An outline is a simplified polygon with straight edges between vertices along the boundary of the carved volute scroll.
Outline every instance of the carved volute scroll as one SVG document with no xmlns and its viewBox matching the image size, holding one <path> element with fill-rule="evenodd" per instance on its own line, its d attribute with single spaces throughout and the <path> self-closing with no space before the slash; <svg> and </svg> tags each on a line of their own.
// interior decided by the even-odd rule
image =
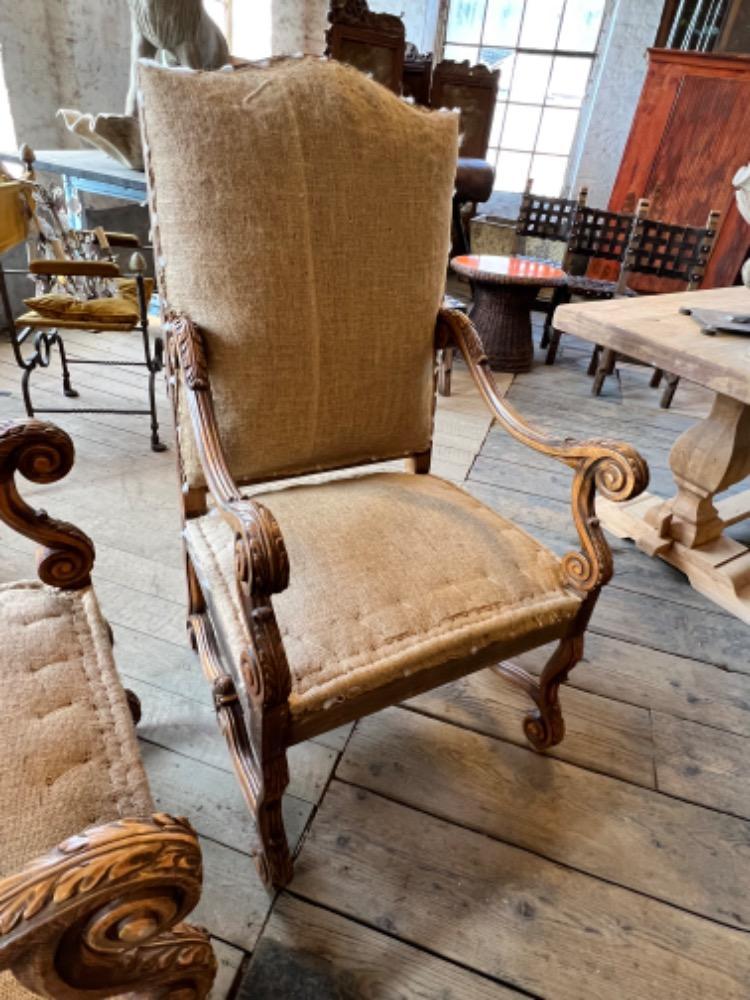
<svg viewBox="0 0 750 1000">
<path fill-rule="evenodd" d="M 9 968 L 28 989 L 56 1000 L 72 1000 L 84 994 L 99 997 L 132 990 L 134 995 L 175 997 L 184 1000 L 199 1000 L 208 994 L 215 972 L 215 960 L 206 933 L 179 923 L 199 899 L 202 874 L 200 851 L 195 833 L 186 821 L 159 814 L 149 818 L 122 819 L 74 836 L 15 875 L 0 882 L 0 967 Z"/>
<path fill-rule="evenodd" d="M 531 448 L 566 464 L 575 471 L 572 486 L 572 510 L 574 522 L 581 542 L 582 551 L 569 553 L 562 559 L 562 568 L 568 585 L 583 595 L 595 593 L 612 577 L 612 555 L 595 512 L 596 493 L 611 501 L 620 502 L 636 498 L 648 485 L 648 466 L 636 450 L 627 444 L 606 440 L 577 441 L 571 438 L 553 438 L 531 427 L 499 396 L 480 338 L 468 317 L 456 311 L 442 309 L 438 319 L 436 342 L 440 344 L 453 343 L 462 352 L 475 382 L 498 422 L 515 438 Z"/>
<path fill-rule="evenodd" d="M 43 546 L 38 559 L 38 575 L 43 582 L 64 589 L 78 589 L 88 585 L 95 554 L 93 544 L 87 535 L 71 524 L 51 518 L 45 511 L 33 509 L 20 498 L 14 478 L 18 471 L 32 482 L 42 484 L 53 483 L 63 478 L 71 469 L 74 461 L 74 448 L 69 436 L 53 424 L 32 419 L 8 422 L 0 427 L 0 518 L 13 529 Z"/>
<path fill-rule="evenodd" d="M 171 312 L 165 316 L 168 344 L 177 355 L 172 357 L 173 367 L 176 367 L 177 357 L 188 387 L 196 391 L 206 390 L 209 384 L 208 373 L 208 366 L 203 339 L 196 325 L 183 314 Z"/>
</svg>

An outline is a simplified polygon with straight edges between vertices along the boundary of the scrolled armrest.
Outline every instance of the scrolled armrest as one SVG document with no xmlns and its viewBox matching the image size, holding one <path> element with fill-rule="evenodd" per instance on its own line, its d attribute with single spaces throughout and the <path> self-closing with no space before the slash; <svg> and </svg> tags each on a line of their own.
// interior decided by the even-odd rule
<svg viewBox="0 0 750 1000">
<path fill-rule="evenodd" d="M 123 819 L 85 830 L 26 866 L 21 872 L 0 881 L 0 968 L 10 969 L 23 985 L 42 996 L 58 998 L 82 995 L 105 996 L 121 994 L 156 995 L 157 988 L 189 983 L 197 999 L 207 996 L 217 968 L 207 933 L 179 923 L 199 900 L 202 877 L 201 854 L 196 835 L 186 820 L 158 814 L 151 817 Z"/>
<path fill-rule="evenodd" d="M 271 595 L 283 591 L 289 584 L 289 561 L 281 530 L 271 511 L 253 499 L 243 497 L 232 477 L 222 446 L 212 400 L 207 360 L 201 332 L 185 314 L 169 313 L 166 318 L 167 352 L 171 391 L 175 399 L 183 382 L 191 419 L 193 433 L 206 482 L 217 512 L 234 533 L 235 577 L 247 625 L 250 642 L 240 654 L 242 669 L 249 696 L 266 708 L 277 707 L 285 711 L 292 684 L 290 671 L 271 601 Z M 175 377 L 179 370 L 183 378 Z"/>
<path fill-rule="evenodd" d="M 63 478 L 72 468 L 74 457 L 73 443 L 65 432 L 51 423 L 31 419 L 10 422 L 0 426 L 0 519 L 13 529 L 42 545 L 37 567 L 40 579 L 47 584 L 65 589 L 77 589 L 88 585 L 95 555 L 93 543 L 84 532 L 69 523 L 51 518 L 45 511 L 32 508 L 22 500 L 16 487 L 15 474 L 19 472 L 32 482 L 42 484 L 53 483 Z"/>
<path fill-rule="evenodd" d="M 559 438 L 551 436 L 529 425 L 499 394 L 481 341 L 470 319 L 458 311 L 445 309 L 439 312 L 436 343 L 438 347 L 454 346 L 459 349 L 480 392 L 496 420 L 515 438 L 528 447 L 565 464 L 575 470 L 572 486 L 572 502 L 573 516 L 583 551 L 568 553 L 563 559 L 563 569 L 570 586 L 585 594 L 596 591 L 610 579 L 612 574 L 611 552 L 595 513 L 596 493 L 616 503 L 636 498 L 648 486 L 649 472 L 646 462 L 632 446 L 621 442 L 599 439 L 579 441 L 571 437 Z"/>
</svg>

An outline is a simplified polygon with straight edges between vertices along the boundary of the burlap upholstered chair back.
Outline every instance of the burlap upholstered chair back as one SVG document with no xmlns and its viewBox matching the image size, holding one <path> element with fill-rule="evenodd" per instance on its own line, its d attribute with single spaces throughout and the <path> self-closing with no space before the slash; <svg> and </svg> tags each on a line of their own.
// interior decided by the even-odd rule
<svg viewBox="0 0 750 1000">
<path fill-rule="evenodd" d="M 235 479 L 245 482 L 427 451 L 432 435 L 434 327 L 444 285 L 457 150 L 457 116 L 415 109 L 353 69 L 334 62 L 305 58 L 280 60 L 231 72 L 187 73 L 144 64 L 141 71 L 142 109 L 153 203 L 164 270 L 163 292 L 170 307 L 188 313 L 204 334 L 221 437 Z M 184 416 L 181 420 L 181 452 L 187 481 L 194 486 L 203 482 Z"/>
</svg>

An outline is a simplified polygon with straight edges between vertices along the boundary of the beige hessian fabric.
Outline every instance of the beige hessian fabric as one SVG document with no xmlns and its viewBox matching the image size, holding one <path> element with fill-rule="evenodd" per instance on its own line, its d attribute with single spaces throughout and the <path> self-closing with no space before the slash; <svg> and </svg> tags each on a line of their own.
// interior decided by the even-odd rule
<svg viewBox="0 0 750 1000">
<path fill-rule="evenodd" d="M 4 766 L 0 770 L 0 878 L 15 872 L 29 861 L 85 827 L 122 816 L 151 814 L 153 806 L 138 751 L 131 718 L 115 667 L 106 626 L 92 591 L 64 592 L 31 582 L 0 586 L 0 678 L 2 682 L 2 706 L 0 710 L 0 744 Z"/>
<path fill-rule="evenodd" d="M 0 1000 L 38 1000 L 38 996 L 24 988 L 15 978 L 10 972 L 0 972 Z"/>
<path fill-rule="evenodd" d="M 423 111 L 409 105 L 356 70 L 336 62 L 311 57 L 275 61 L 232 72 L 192 73 L 145 65 L 141 71 L 143 111 L 169 304 L 190 314 L 205 332 L 220 432 L 234 477 L 249 481 L 426 450 L 431 441 L 434 325 L 442 294 L 449 243 L 451 201 L 457 157 L 457 117 L 452 113 Z M 203 482 L 195 455 L 183 430 L 181 447 L 189 483 Z"/>
<path fill-rule="evenodd" d="M 378 473 L 314 485 L 301 485 L 256 496 L 277 518 L 290 558 L 290 587 L 273 600 L 293 679 L 291 710 L 297 715 L 378 687 L 395 678 L 465 655 L 497 640 L 509 640 L 574 616 L 581 600 L 562 587 L 559 560 L 527 534 L 458 488 L 437 477 L 396 473 Z M 234 578 L 232 534 L 214 513 L 188 523 L 186 531 L 189 547 L 214 597 L 215 611 L 237 661 L 246 639 Z"/>
</svg>

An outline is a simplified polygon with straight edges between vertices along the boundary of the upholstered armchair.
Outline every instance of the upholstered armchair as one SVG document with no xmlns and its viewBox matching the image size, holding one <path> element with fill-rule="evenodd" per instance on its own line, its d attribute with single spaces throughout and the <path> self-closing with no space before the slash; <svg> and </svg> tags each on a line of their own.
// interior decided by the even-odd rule
<svg viewBox="0 0 750 1000">
<path fill-rule="evenodd" d="M 29 419 L 0 425 L 0 522 L 41 545 L 37 579 L 0 584 L 0 745 L 4 762 L 0 772 L 0 1000 L 29 1000 L 37 995 L 58 1000 L 122 996 L 202 1000 L 210 991 L 217 965 L 206 931 L 181 923 L 200 899 L 202 864 L 199 840 L 187 821 L 157 812 L 139 754 L 133 723 L 140 713 L 137 697 L 122 688 L 112 653 L 112 634 L 90 582 L 95 548 L 82 531 L 26 504 L 15 485 L 18 474 L 38 484 L 47 485 L 63 478 L 73 465 L 73 444 L 66 433 L 49 423 Z"/>
<path fill-rule="evenodd" d="M 563 739 L 558 689 L 582 654 L 584 632 L 599 592 L 612 573 L 611 555 L 593 510 L 596 492 L 618 502 L 635 496 L 646 486 L 647 466 L 628 445 L 549 436 L 530 427 L 499 398 L 477 335 L 466 316 L 441 309 L 457 149 L 457 116 L 413 108 L 352 68 L 307 57 L 220 74 L 185 73 L 145 64 L 141 69 L 142 119 L 168 344 L 169 384 L 177 421 L 189 602 L 189 624 L 260 840 L 258 865 L 265 882 L 281 887 L 292 878 L 292 862 L 283 827 L 281 800 L 288 781 L 286 750 L 293 744 L 463 675 L 494 665 L 528 692 L 534 707 L 522 724 L 531 743 L 541 751 Z M 496 420 L 516 439 L 572 469 L 572 509 L 582 548 L 560 559 L 515 525 L 452 484 L 430 474 L 436 354 L 450 344 L 459 350 Z M 511 661 L 518 653 L 555 641 L 557 645 L 540 677 L 532 677 Z M 404 460 L 407 469 L 368 471 L 368 464 Z"/>
</svg>

